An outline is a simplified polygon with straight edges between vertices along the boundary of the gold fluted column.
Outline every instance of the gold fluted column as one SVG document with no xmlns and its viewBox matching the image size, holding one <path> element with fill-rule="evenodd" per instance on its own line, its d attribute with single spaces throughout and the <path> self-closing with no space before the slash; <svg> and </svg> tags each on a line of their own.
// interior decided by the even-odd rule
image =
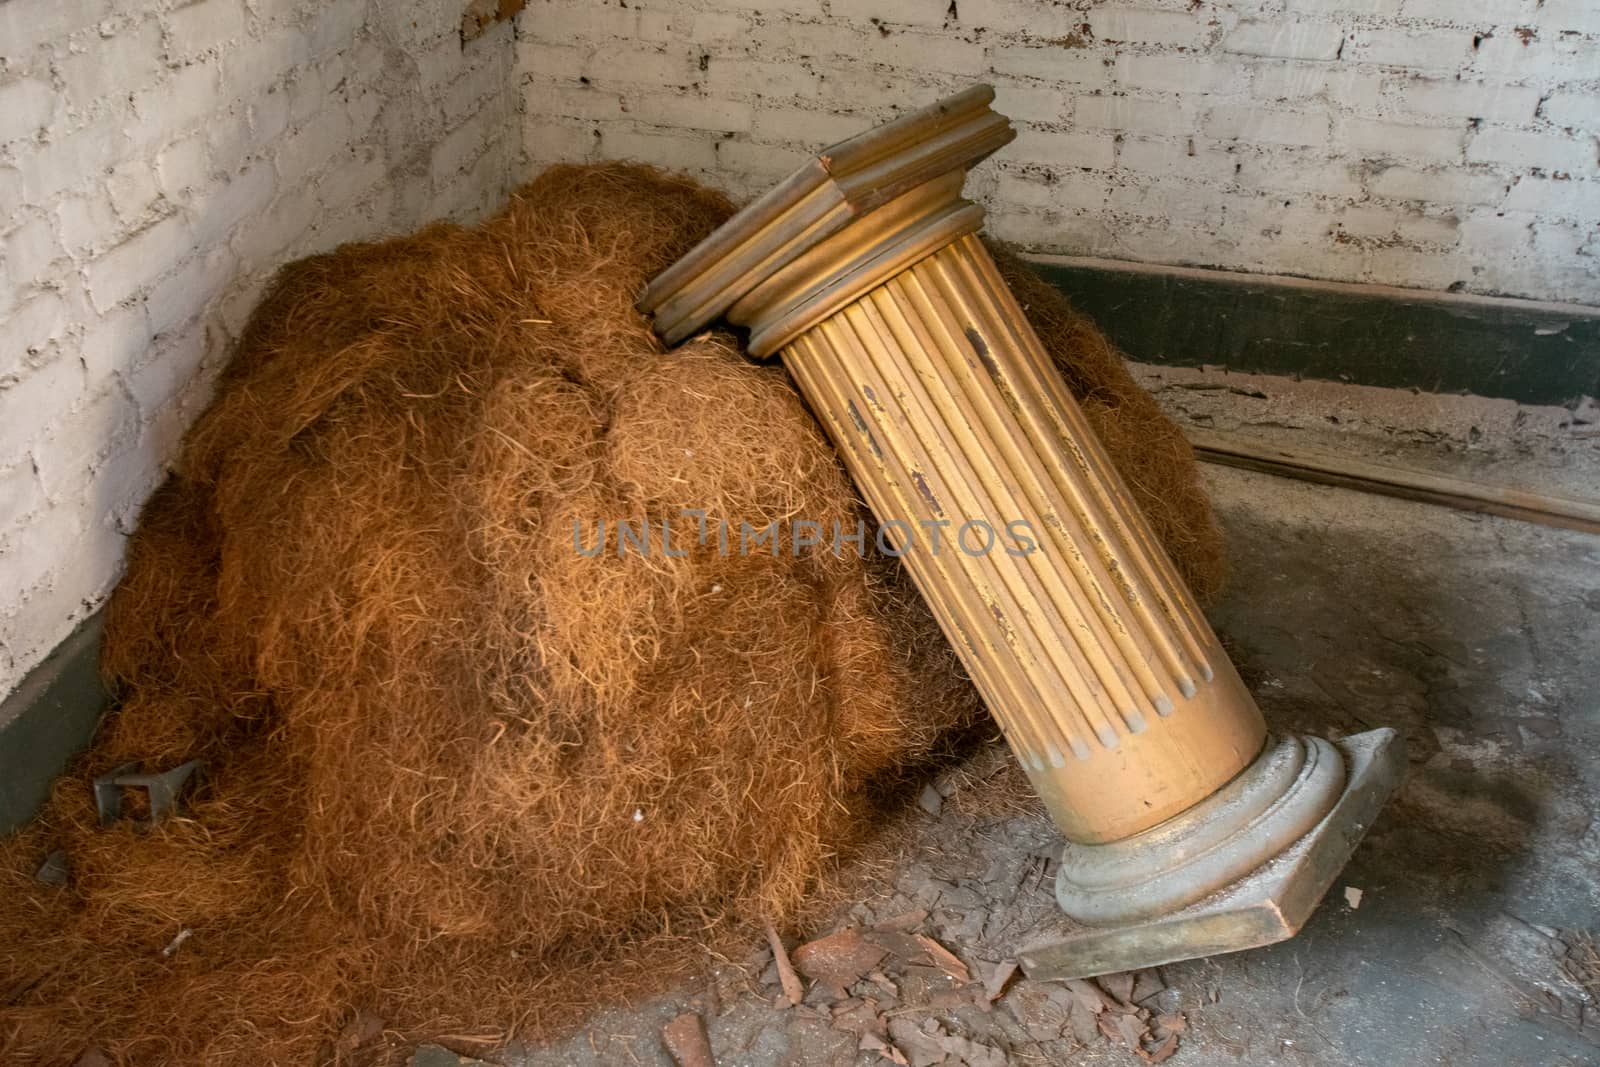
<svg viewBox="0 0 1600 1067">
<path fill-rule="evenodd" d="M 901 517 L 916 531 L 902 559 L 935 611 L 1056 822 L 1070 840 L 1085 842 L 1117 840 L 1160 823 L 1214 792 L 1256 758 L 1266 739 L 1265 723 L 1195 603 L 1170 564 L 976 236 L 954 240 L 786 344 L 783 361 L 828 427 L 874 514 Z M 1033 542 L 1029 552 L 1008 526 Z"/>
<path fill-rule="evenodd" d="M 1270 740 L 1261 714 L 977 237 L 984 212 L 960 196 L 967 169 L 1011 139 L 1010 123 L 989 108 L 993 91 L 980 86 L 833 147 L 744 210 L 648 286 L 639 303 L 670 344 L 721 317 L 750 328 L 748 350 L 758 358 L 779 352 L 959 655 L 1057 824 L 1071 843 L 1056 881 L 1062 909 L 1088 923 L 1113 924 L 1170 915 L 1242 878 L 1302 840 L 1312 840 L 1351 791 L 1346 784 L 1390 763 L 1313 738 Z M 1364 823 L 1330 847 L 1296 890 L 1294 907 L 1315 905 Z M 1263 930 L 1222 939 L 1224 948 L 1277 939 L 1291 909 L 1276 899 L 1251 919 Z M 1147 938 L 1140 953 L 1111 955 L 1144 966 L 1160 955 Z"/>
</svg>

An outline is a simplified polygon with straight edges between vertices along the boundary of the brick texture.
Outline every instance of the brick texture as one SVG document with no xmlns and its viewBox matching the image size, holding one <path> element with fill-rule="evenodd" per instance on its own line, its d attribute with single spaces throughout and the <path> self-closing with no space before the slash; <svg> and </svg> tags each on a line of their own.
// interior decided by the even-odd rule
<svg viewBox="0 0 1600 1067">
<path fill-rule="evenodd" d="M 463 46 L 459 5 L 423 0 L 333 0 L 313 6 L 294 0 L 205 0 L 184 4 L 113 4 L 106 0 L 0 0 L 0 696 L 4 694 L 106 596 L 120 571 L 124 540 L 144 500 L 162 478 L 183 430 L 201 410 L 227 349 L 274 270 L 286 260 L 445 217 L 471 218 L 500 203 L 514 174 L 523 130 L 512 25 L 502 23 Z"/>
<path fill-rule="evenodd" d="M 525 109 L 524 166 L 621 155 L 687 171 L 742 198 L 757 194 L 812 149 L 976 81 L 990 81 L 1021 136 L 975 175 L 971 188 L 990 210 L 990 229 L 1034 250 L 1600 304 L 1600 65 L 1600 6 L 1590 0 L 1139 0 L 798 0 L 776 5 L 743 0 L 652 0 L 646 19 L 632 0 L 531 0 L 520 19 L 518 54 Z"/>
<path fill-rule="evenodd" d="M 970 188 L 989 207 L 991 232 L 1041 251 L 1600 304 L 1600 7 L 1590 0 L 806 0 L 530 0 L 518 20 L 462 42 L 462 0 L 214 0 L 129 6 L 102 0 L 0 0 L 0 618 L 0 694 L 6 691 L 105 596 L 119 569 L 122 543 L 274 269 L 285 260 L 444 217 L 473 218 L 501 201 L 510 183 L 548 162 L 622 157 L 684 170 L 744 198 L 760 192 L 816 148 L 974 82 L 993 81 L 1021 136 L 975 175 Z"/>
</svg>

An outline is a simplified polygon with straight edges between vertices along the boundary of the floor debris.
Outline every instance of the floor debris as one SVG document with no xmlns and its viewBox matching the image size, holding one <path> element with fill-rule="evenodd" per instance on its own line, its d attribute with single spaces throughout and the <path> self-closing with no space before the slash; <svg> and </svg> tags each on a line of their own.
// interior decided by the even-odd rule
<svg viewBox="0 0 1600 1067">
<path fill-rule="evenodd" d="M 1003 993 L 1018 970 L 1018 963 L 1013 960 L 995 964 L 990 976 L 985 983 L 985 995 L 988 1001 L 992 1003 Z"/>
<path fill-rule="evenodd" d="M 53 885 L 66 885 L 69 872 L 67 855 L 64 850 L 58 849 L 49 853 L 34 875 L 35 879 L 42 883 Z"/>
<path fill-rule="evenodd" d="M 437 1044 L 424 1044 L 417 1048 L 408 1063 L 408 1067 L 499 1067 L 492 1062 L 461 1055 Z"/>
<path fill-rule="evenodd" d="M 1566 933 L 1564 940 L 1567 945 L 1567 951 L 1561 962 L 1562 971 L 1572 982 L 1583 990 L 1588 1002 L 1587 1007 L 1590 1012 L 1600 1012 L 1600 953 L 1594 936 L 1587 931 L 1572 931 Z"/>
<path fill-rule="evenodd" d="M 357 1062 L 356 1058 L 368 1050 L 385 1032 L 385 1020 L 365 1010 L 357 1012 L 343 1028 L 334 1044 L 332 1061 L 337 1064 Z"/>
<path fill-rule="evenodd" d="M 1111 1042 L 1142 1062 L 1161 1063 L 1176 1052 L 1188 1018 L 1165 1000 L 1176 999 L 1155 969 L 1058 984 L 1031 982 L 1021 975 L 1016 959 L 968 962 L 931 933 L 935 913 L 926 908 L 902 910 L 904 899 L 895 895 L 883 910 L 888 916 L 877 922 L 846 925 L 797 947 L 791 956 L 795 972 L 812 982 L 798 1002 L 785 987 L 782 944 L 774 931 L 768 933 L 774 955 L 761 976 L 763 996 L 775 1004 L 800 1003 L 834 1030 L 854 1035 L 856 1051 L 876 1054 L 879 1062 L 921 1067 L 950 1064 L 971 1067 L 1003 1067 L 1011 1063 L 1054 1062 L 1070 1048 Z"/>
<path fill-rule="evenodd" d="M 780 936 L 772 925 L 767 924 L 767 938 L 773 954 L 773 958 L 780 981 L 782 995 L 791 1006 L 799 1006 L 804 998 L 804 989 L 800 979 L 793 966 Z"/>
<path fill-rule="evenodd" d="M 793 953 L 793 962 L 801 974 L 817 982 L 841 989 L 858 981 L 874 970 L 888 952 L 883 946 L 867 938 L 859 928 L 849 927 L 801 946 Z"/>
<path fill-rule="evenodd" d="M 919 934 L 914 937 L 924 949 L 935 965 L 959 983 L 965 984 L 971 980 L 970 973 L 964 963 L 946 948 L 926 935 Z"/>
<path fill-rule="evenodd" d="M 181 947 L 195 932 L 191 929 L 186 927 L 179 930 L 172 940 L 162 951 L 162 956 L 171 958 Z"/>
<path fill-rule="evenodd" d="M 664 1027 L 662 1033 L 662 1042 L 678 1067 L 716 1067 L 703 1016 L 697 1012 L 689 1012 L 678 1016 Z"/>
</svg>

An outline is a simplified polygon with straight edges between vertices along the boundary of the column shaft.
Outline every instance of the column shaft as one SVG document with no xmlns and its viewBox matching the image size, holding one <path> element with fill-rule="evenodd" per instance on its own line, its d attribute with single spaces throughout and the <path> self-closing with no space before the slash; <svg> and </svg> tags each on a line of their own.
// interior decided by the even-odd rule
<svg viewBox="0 0 1600 1067">
<path fill-rule="evenodd" d="M 781 349 L 785 364 L 826 426 L 879 521 L 900 519 L 913 531 L 903 559 L 1062 831 L 1081 844 L 1117 840 L 1158 824 L 1211 794 L 1251 762 L 1266 739 L 1261 715 L 981 244 L 968 234 L 915 263 L 793 339 Z M 906 531 L 890 527 L 889 538 L 903 541 Z M 1016 532 L 1037 546 L 1026 554 Z M 986 552 L 985 528 L 997 535 Z"/>
</svg>

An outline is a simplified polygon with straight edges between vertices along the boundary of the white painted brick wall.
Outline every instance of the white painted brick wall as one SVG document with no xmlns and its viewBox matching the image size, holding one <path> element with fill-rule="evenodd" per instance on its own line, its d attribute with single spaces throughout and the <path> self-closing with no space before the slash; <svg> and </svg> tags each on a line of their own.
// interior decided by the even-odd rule
<svg viewBox="0 0 1600 1067">
<path fill-rule="evenodd" d="M 622 155 L 688 171 L 743 198 L 757 194 L 812 149 L 979 79 L 995 83 L 1000 107 L 1019 121 L 1020 138 L 976 174 L 972 187 L 990 209 L 990 229 L 1033 250 L 1600 304 L 1600 0 L 794 0 L 530 0 L 519 22 L 518 60 L 524 95 L 524 166 Z"/>
<path fill-rule="evenodd" d="M 0 697 L 103 600 L 119 573 L 125 535 L 171 460 L 183 431 L 207 401 L 217 369 L 272 272 L 286 260 L 445 217 L 471 218 L 501 203 L 514 174 L 522 133 L 512 26 L 503 22 L 463 47 L 459 32 L 462 5 L 434 0 L 165 0 L 129 5 L 100 0 L 0 0 Z M 750 108 L 741 101 L 682 106 Z"/>
</svg>

